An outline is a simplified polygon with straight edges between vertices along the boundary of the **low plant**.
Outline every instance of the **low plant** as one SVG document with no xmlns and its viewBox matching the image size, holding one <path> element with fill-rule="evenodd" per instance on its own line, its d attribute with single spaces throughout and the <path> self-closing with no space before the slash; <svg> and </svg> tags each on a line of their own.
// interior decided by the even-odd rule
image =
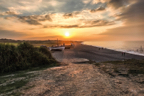
<svg viewBox="0 0 144 96">
<path fill-rule="evenodd" d="M 37 67 L 47 65 L 51 65 L 55 63 L 57 63 L 57 61 L 52 57 L 51 53 L 47 48 L 41 47 L 37 48 L 32 45 L 31 44 L 27 42 L 22 42 L 24 43 L 21 43 L 17 46 L 6 44 L 0 44 L 0 73 L 12 72 L 26 69 L 34 67 Z"/>
</svg>

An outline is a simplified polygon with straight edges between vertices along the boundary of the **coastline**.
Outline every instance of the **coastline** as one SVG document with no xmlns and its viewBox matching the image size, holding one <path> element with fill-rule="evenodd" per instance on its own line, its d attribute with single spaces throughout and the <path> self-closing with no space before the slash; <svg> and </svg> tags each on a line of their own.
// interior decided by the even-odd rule
<svg viewBox="0 0 144 96">
<path fill-rule="evenodd" d="M 144 56 L 137 55 L 128 53 L 125 54 L 125 56 L 123 56 L 121 51 L 118 51 L 105 48 L 104 49 L 97 47 L 89 45 L 75 43 L 75 47 L 71 49 L 65 50 L 62 52 L 54 52 L 53 55 L 56 59 L 58 59 L 59 62 L 64 62 L 66 61 L 70 63 L 76 62 L 76 59 L 81 59 L 81 58 L 94 61 L 97 62 L 113 61 L 122 61 L 128 59 L 137 59 L 139 60 L 144 59 Z"/>
<path fill-rule="evenodd" d="M 104 48 L 110 50 L 121 52 L 123 52 L 134 55 L 143 56 L 144 56 L 144 54 L 138 52 L 125 50 L 119 49 L 115 49 L 109 48 L 98 46 L 90 45 L 81 43 L 81 44 L 94 47 L 100 48 Z"/>
</svg>

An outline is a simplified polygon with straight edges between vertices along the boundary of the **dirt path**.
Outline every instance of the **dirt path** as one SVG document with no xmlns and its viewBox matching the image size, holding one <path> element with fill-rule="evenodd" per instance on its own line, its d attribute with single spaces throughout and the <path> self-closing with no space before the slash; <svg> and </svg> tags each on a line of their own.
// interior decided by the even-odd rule
<svg viewBox="0 0 144 96">
<path fill-rule="evenodd" d="M 70 64 L 66 66 L 56 67 L 48 69 L 41 73 L 41 75 L 35 79 L 36 80 L 30 82 L 28 85 L 34 85 L 34 87 L 28 90 L 23 91 L 23 92 L 25 95 L 23 96 L 143 96 L 142 94 L 144 93 L 144 89 L 140 88 L 140 86 L 136 85 L 130 80 L 126 78 L 122 77 L 111 78 L 109 75 L 104 73 L 99 70 L 97 66 L 88 64 Z"/>
</svg>

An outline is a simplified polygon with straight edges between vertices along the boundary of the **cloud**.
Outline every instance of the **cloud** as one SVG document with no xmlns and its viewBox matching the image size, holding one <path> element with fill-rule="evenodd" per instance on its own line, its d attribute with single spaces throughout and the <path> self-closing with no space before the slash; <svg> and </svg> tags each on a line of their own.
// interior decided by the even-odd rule
<svg viewBox="0 0 144 96">
<path fill-rule="evenodd" d="M 104 3 L 108 2 L 110 0 L 93 0 L 92 2 L 93 4 Z"/>
<path fill-rule="evenodd" d="M 119 35 L 123 36 L 128 36 L 133 35 L 134 36 L 143 35 L 144 37 L 144 34 L 143 29 L 144 31 L 143 25 L 139 26 L 124 26 L 120 27 L 107 30 L 107 32 L 101 34 L 108 35 L 121 36 Z"/>
<path fill-rule="evenodd" d="M 144 35 L 144 26 L 143 28 L 144 24 L 144 10 L 143 12 L 144 7 L 143 4 L 144 6 L 144 1 L 142 0 L 140 0 L 136 2 L 131 5 L 124 10 L 123 9 L 122 13 L 117 16 L 115 16 L 119 18 L 119 20 L 123 21 L 123 26 L 107 30 L 107 31 L 103 33 L 103 35 L 116 36 L 122 36 L 126 38 L 129 37 L 131 37 L 131 39 L 136 38 L 138 39 L 136 40 L 140 40 L 143 39 Z"/>
<path fill-rule="evenodd" d="M 58 35 L 52 35 L 48 36 L 40 36 L 27 38 L 27 39 L 36 40 L 45 40 L 58 38 L 61 39 L 59 38 L 64 38 L 62 36 Z"/>
<path fill-rule="evenodd" d="M 63 16 L 65 19 L 72 18 L 81 13 L 81 12 L 76 11 L 72 13 L 65 13 Z"/>
<path fill-rule="evenodd" d="M 101 20 L 89 20 L 91 21 L 88 20 L 84 22 L 86 23 L 84 24 L 88 24 L 100 26 L 112 25 L 115 24 L 114 21 Z"/>
<path fill-rule="evenodd" d="M 38 16 L 40 17 L 36 19 L 39 21 L 48 21 L 52 22 L 52 20 L 50 16 L 51 15 L 47 15 L 43 16 Z"/>
<path fill-rule="evenodd" d="M 108 26 L 113 25 L 116 23 L 114 21 L 100 20 L 83 20 L 79 23 L 81 24 L 71 25 L 46 25 L 42 28 L 88 28 L 102 26 Z"/>
<path fill-rule="evenodd" d="M 22 14 L 20 12 L 12 11 L 8 11 L 0 13 L 0 15 L 4 16 L 5 15 L 17 15 Z"/>
<path fill-rule="evenodd" d="M 83 3 L 87 4 L 88 3 L 92 0 L 83 0 Z"/>
<path fill-rule="evenodd" d="M 52 22 L 52 20 L 50 16 L 48 15 L 33 15 L 29 16 L 16 16 L 16 18 L 19 18 L 17 19 L 24 23 L 27 23 L 31 25 L 43 25 L 39 22 L 42 21 L 48 21 Z"/>
<path fill-rule="evenodd" d="M 17 15 L 21 14 L 21 13 L 14 11 L 6 11 L 5 13 L 9 15 Z"/>
<path fill-rule="evenodd" d="M 90 10 L 91 13 L 99 12 L 100 11 L 104 11 L 106 9 L 103 7 L 98 7 L 100 8 Z"/>
<path fill-rule="evenodd" d="M 128 7 L 126 11 L 125 9 L 119 16 L 120 19 L 125 20 L 126 24 L 139 24 L 144 22 L 144 17 L 143 19 L 144 15 L 144 10 L 143 12 L 144 7 L 143 4 L 144 6 L 144 1 L 143 0 L 139 0 L 139 1 Z"/>
<path fill-rule="evenodd" d="M 117 9 L 121 7 L 126 6 L 131 2 L 135 0 L 93 0 L 93 4 L 104 3 L 105 3 L 109 6 L 107 7 L 113 7 L 111 8 Z"/>
<path fill-rule="evenodd" d="M 129 4 L 129 0 L 111 0 L 108 2 L 108 6 L 113 7 L 111 8 L 117 9 L 121 7 L 125 6 Z"/>
<path fill-rule="evenodd" d="M 78 28 L 80 26 L 78 25 L 46 25 L 42 28 Z"/>
<path fill-rule="evenodd" d="M 101 28 L 98 26 L 109 26 L 109 28 L 113 28 L 113 29 L 107 31 L 105 34 L 110 35 L 114 34 L 124 36 L 124 34 L 130 34 L 131 31 L 133 34 L 137 34 L 134 31 L 138 30 L 139 32 L 137 33 L 141 34 L 143 29 L 141 28 L 144 24 L 144 13 L 143 9 L 144 1 L 142 0 L 60 0 L 62 1 L 56 0 L 10 0 L 8 1 L 4 0 L 0 0 L 0 14 L 4 16 L 0 16 L 0 26 L 8 30 L 9 26 L 13 26 L 12 28 L 15 30 L 20 30 L 27 29 L 25 30 L 32 29 L 37 29 L 46 30 L 41 28 L 49 28 L 49 29 L 54 28 L 66 28 L 64 29 L 73 28 L 88 28 L 95 29 L 91 27 L 96 27 L 96 29 Z M 124 26 L 119 28 L 114 28 L 116 26 L 119 26 L 118 22 L 122 22 L 120 24 Z M 34 30 L 29 30 L 29 32 L 33 32 L 34 34 Z M 137 25 L 141 26 L 141 27 L 135 26 Z M 19 28 L 17 27 L 19 24 Z M 111 25 L 115 25 L 115 26 L 111 26 Z"/>
<path fill-rule="evenodd" d="M 27 22 L 28 24 L 31 24 L 31 25 L 41 25 L 42 24 L 35 20 L 25 20 L 24 22 Z M 23 22 L 23 21 L 22 21 Z"/>
<path fill-rule="evenodd" d="M 3 11 L 7 11 L 9 9 L 4 6 L 0 6 L 0 9 Z"/>
<path fill-rule="evenodd" d="M 28 35 L 25 33 L 18 32 L 14 31 L 4 30 L 0 30 L 0 38 L 14 38 L 26 36 Z"/>
<path fill-rule="evenodd" d="M 69 18 L 71 18 L 73 17 L 73 14 L 71 13 L 67 13 L 62 16 L 66 19 Z"/>
</svg>

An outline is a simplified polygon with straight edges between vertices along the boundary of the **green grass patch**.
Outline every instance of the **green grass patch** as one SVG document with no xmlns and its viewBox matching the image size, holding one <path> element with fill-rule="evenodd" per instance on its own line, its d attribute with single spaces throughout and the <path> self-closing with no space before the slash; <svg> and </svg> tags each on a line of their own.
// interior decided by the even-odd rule
<svg viewBox="0 0 144 96">
<path fill-rule="evenodd" d="M 51 66 L 55 63 L 57 63 L 57 61 L 52 57 L 51 53 L 47 48 L 43 47 L 41 47 L 37 48 L 32 45 L 31 44 L 27 42 L 23 42 L 23 43 L 18 44 L 18 46 L 16 46 L 9 44 L 0 44 L 0 74 L 3 73 L 9 73 L 21 70 L 31 69 L 30 68 L 43 66 L 47 65 Z"/>
<path fill-rule="evenodd" d="M 17 81 L 11 84 L 9 84 L 5 86 L 0 86 L 0 93 L 6 93 L 13 90 L 20 88 L 28 83 L 28 81 L 20 80 L 22 81 Z"/>
<path fill-rule="evenodd" d="M 130 76 L 127 74 L 119 74 L 119 76 L 128 77 Z"/>
<path fill-rule="evenodd" d="M 19 92 L 14 92 L 8 95 L 11 96 L 19 96 L 23 94 Z"/>
<path fill-rule="evenodd" d="M 100 63 L 96 63 L 93 65 L 97 66 L 100 66 Z"/>
<path fill-rule="evenodd" d="M 128 74 L 133 74 L 131 75 L 137 76 L 139 74 L 144 74 L 144 60 L 129 59 L 128 60 L 120 61 L 110 61 L 104 62 L 107 66 L 107 62 L 108 63 L 114 64 L 113 65 L 114 72 L 119 73 L 119 72 L 118 68 L 123 67 L 127 68 L 128 70 Z M 121 76 L 128 77 L 127 73 L 126 75 L 124 74 L 120 74 Z"/>
<path fill-rule="evenodd" d="M 30 85 L 32 86 L 28 86 L 23 89 L 26 90 L 27 90 L 32 88 L 36 86 L 34 85 Z"/>
<path fill-rule="evenodd" d="M 136 75 L 140 74 L 144 74 L 144 70 L 142 69 L 143 70 L 138 69 L 140 70 L 136 69 L 134 70 L 129 70 L 128 73 L 131 74 Z"/>
<path fill-rule="evenodd" d="M 125 62 L 123 61 L 107 61 L 102 63 L 108 63 L 117 64 L 121 64 Z"/>
</svg>

